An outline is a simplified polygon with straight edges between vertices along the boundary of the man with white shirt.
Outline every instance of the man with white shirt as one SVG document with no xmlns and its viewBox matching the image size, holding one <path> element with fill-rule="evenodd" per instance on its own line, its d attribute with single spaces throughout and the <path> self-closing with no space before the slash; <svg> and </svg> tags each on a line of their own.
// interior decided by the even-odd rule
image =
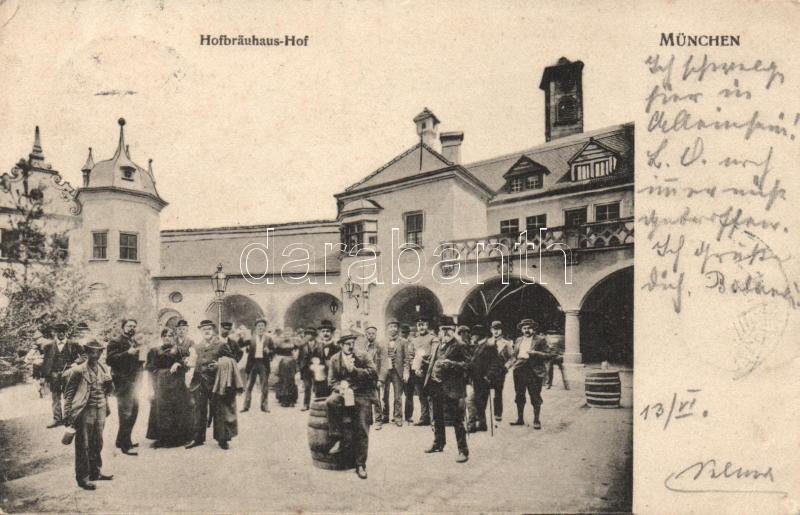
<svg viewBox="0 0 800 515">
<path fill-rule="evenodd" d="M 512 371 L 515 391 L 515 400 L 517 408 L 517 420 L 510 425 L 524 425 L 523 413 L 526 401 L 526 391 L 530 398 L 534 413 L 533 429 L 541 430 L 540 413 L 542 401 L 541 392 L 543 383 L 547 373 L 546 366 L 547 362 L 553 354 L 543 335 L 535 333 L 539 325 L 531 319 L 524 319 L 519 322 L 518 327 L 522 331 L 522 335 L 515 341 L 506 368 Z"/>
<path fill-rule="evenodd" d="M 62 405 L 62 395 L 65 384 L 64 372 L 70 368 L 73 364 L 81 360 L 81 349 L 79 345 L 67 340 L 67 324 L 59 323 L 54 326 L 55 338 L 44 345 L 42 349 L 43 357 L 41 373 L 47 384 L 51 393 L 52 403 L 53 422 L 47 427 L 52 428 L 64 424 Z"/>
<path fill-rule="evenodd" d="M 251 403 L 252 391 L 257 379 L 260 383 L 261 397 L 261 410 L 269 413 L 268 401 L 270 366 L 270 360 L 275 349 L 275 345 L 272 339 L 267 333 L 267 321 L 261 318 L 255 322 L 255 333 L 246 344 L 247 359 L 245 367 L 245 373 L 248 377 L 244 405 L 241 412 L 248 412 Z"/>
</svg>

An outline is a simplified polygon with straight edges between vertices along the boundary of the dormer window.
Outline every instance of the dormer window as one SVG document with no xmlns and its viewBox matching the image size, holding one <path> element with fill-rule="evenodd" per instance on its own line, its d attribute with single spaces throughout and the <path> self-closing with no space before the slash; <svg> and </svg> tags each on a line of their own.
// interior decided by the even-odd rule
<svg viewBox="0 0 800 515">
<path fill-rule="evenodd" d="M 549 170 L 526 156 L 522 156 L 504 175 L 506 182 L 506 190 L 510 193 L 514 193 L 529 190 L 539 189 L 543 188 L 544 182 L 544 175 L 548 174 Z"/>
<path fill-rule="evenodd" d="M 619 161 L 619 157 L 618 153 L 606 146 L 592 139 L 591 139 L 569 161 L 571 168 L 571 181 L 581 181 L 599 178 L 611 175 L 615 173 Z"/>
<path fill-rule="evenodd" d="M 133 174 L 135 170 L 134 168 L 128 167 L 122 167 L 123 176 L 122 177 L 124 180 L 133 181 Z"/>
</svg>

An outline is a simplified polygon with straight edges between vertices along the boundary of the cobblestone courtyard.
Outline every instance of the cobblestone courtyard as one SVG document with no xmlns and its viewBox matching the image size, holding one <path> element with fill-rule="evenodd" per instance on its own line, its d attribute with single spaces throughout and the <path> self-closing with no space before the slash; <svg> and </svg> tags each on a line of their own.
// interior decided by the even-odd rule
<svg viewBox="0 0 800 515">
<path fill-rule="evenodd" d="M 73 474 L 73 449 L 60 444 L 61 429 L 45 429 L 49 419 L 49 399 L 39 399 L 32 384 L 0 389 L 0 445 L 3 473 L 0 504 L 4 511 L 139 512 L 189 511 L 244 512 L 267 511 L 414 511 L 523 511 L 527 512 L 630 511 L 632 413 L 629 388 L 623 395 L 623 409 L 603 410 L 584 407 L 582 383 L 575 383 L 569 392 L 559 386 L 544 391 L 543 430 L 533 431 L 529 406 L 525 428 L 507 425 L 514 415 L 513 390 L 510 379 L 505 389 L 506 414 L 492 438 L 488 432 L 469 435 L 470 462 L 455 464 L 456 451 L 452 428 L 447 429 L 448 445 L 444 453 L 428 455 L 421 452 L 432 442 L 431 428 L 391 425 L 371 431 L 367 481 L 361 480 L 351 471 L 335 472 L 312 467 L 306 435 L 307 412 L 281 407 L 272 398 L 270 414 L 253 411 L 239 415 L 239 435 L 225 452 L 212 440 L 199 449 L 152 449 L 144 437 L 148 406 L 144 398 L 133 437 L 141 444 L 137 458 L 121 455 L 113 446 L 117 420 L 114 408 L 105 429 L 104 472 L 115 474 L 112 482 L 99 482 L 95 492 L 86 492 L 76 487 Z"/>
</svg>

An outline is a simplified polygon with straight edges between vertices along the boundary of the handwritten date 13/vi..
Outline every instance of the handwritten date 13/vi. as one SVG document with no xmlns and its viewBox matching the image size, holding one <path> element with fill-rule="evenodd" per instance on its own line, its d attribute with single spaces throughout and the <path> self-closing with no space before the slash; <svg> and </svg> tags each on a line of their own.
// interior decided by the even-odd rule
<svg viewBox="0 0 800 515">
<path fill-rule="evenodd" d="M 697 394 L 702 391 L 699 389 L 688 389 L 684 392 L 678 393 L 673 393 L 670 401 L 666 402 L 659 402 L 648 404 L 640 411 L 639 415 L 643 421 L 653 420 L 654 421 L 663 422 L 663 429 L 666 430 L 672 420 L 679 420 L 696 415 L 695 408 L 697 398 Z M 700 414 L 703 418 L 707 417 L 709 414 L 707 410 L 703 410 Z"/>
</svg>

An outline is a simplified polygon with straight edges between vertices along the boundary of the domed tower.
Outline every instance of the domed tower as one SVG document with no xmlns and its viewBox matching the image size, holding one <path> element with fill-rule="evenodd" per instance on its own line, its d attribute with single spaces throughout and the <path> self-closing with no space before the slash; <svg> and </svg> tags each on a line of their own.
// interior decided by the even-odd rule
<svg viewBox="0 0 800 515">
<path fill-rule="evenodd" d="M 109 159 L 95 163 L 91 147 L 85 164 L 82 168 L 83 183 L 76 196 L 82 207 L 81 240 L 83 244 L 83 260 L 86 265 L 90 282 L 100 287 L 105 287 L 121 291 L 139 286 L 143 277 L 157 272 L 160 261 L 160 212 L 168 204 L 158 194 L 150 160 L 146 170 L 132 161 L 124 136 L 125 119 L 119 118 L 119 141 L 114 155 Z"/>
</svg>

